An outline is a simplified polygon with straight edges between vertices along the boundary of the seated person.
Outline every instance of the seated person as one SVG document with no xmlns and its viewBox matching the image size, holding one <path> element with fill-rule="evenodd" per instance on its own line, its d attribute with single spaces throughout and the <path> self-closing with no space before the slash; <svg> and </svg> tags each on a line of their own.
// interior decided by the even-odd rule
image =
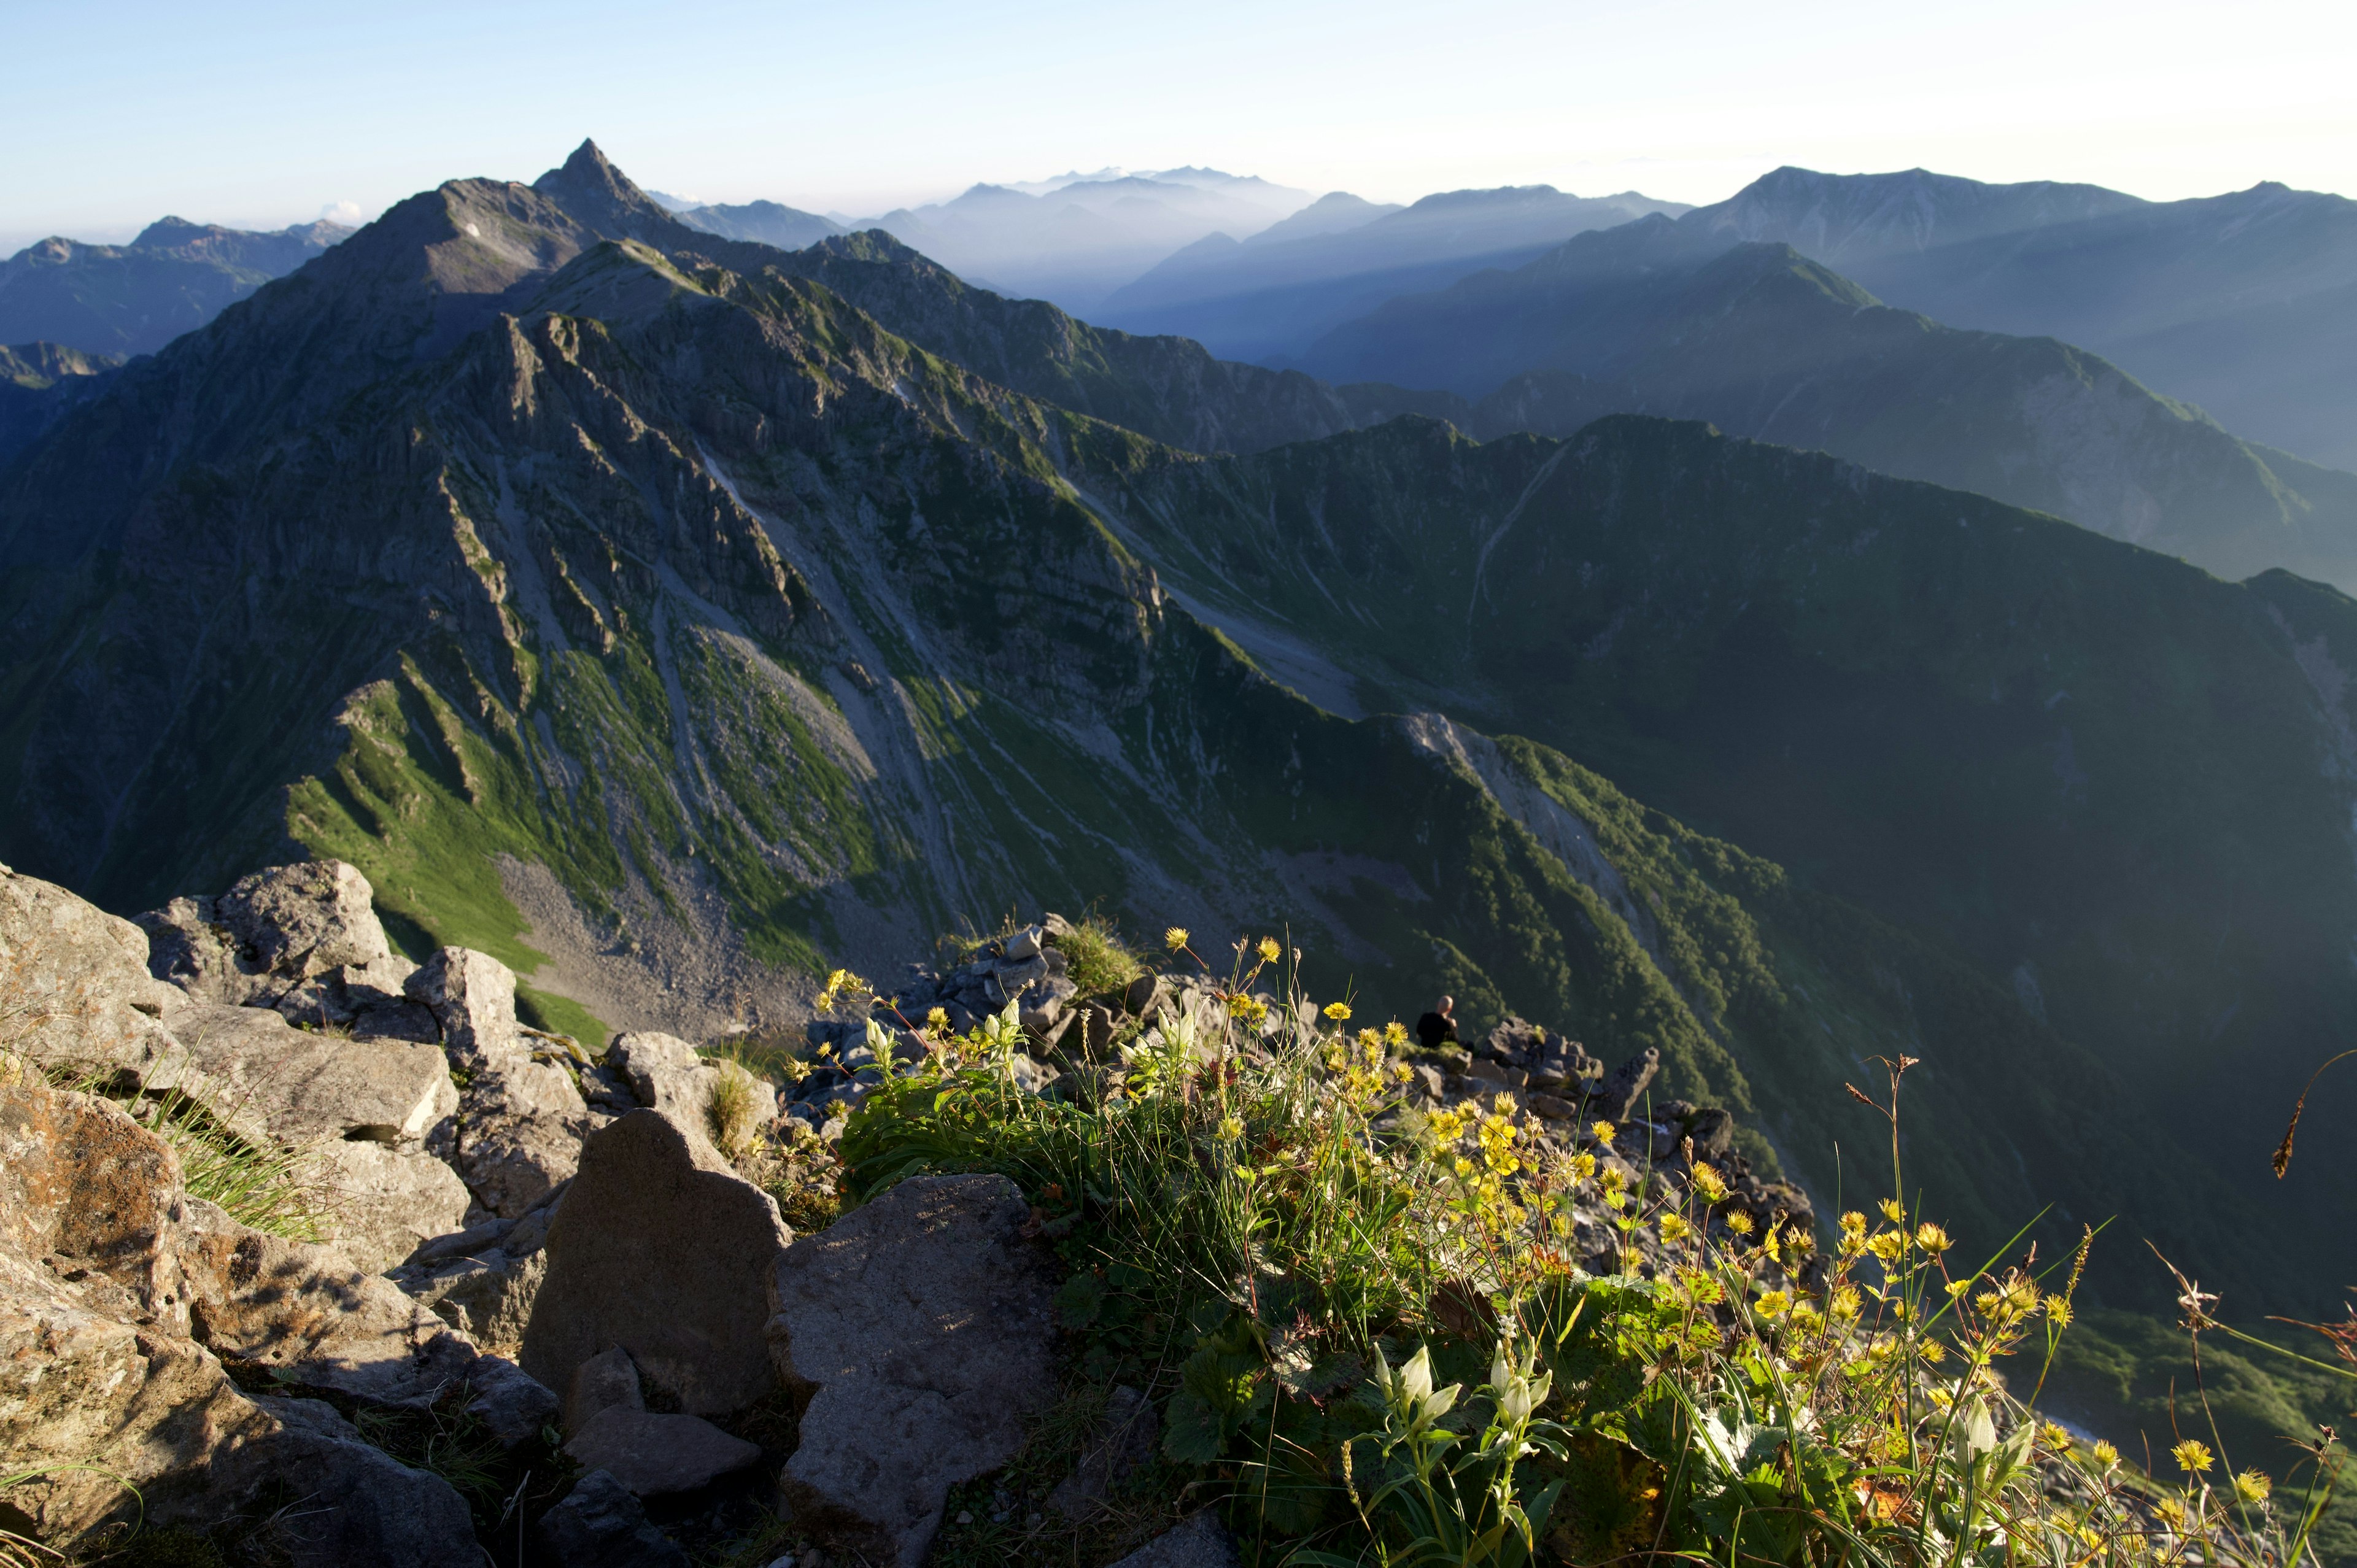
<svg viewBox="0 0 2357 1568">
<path fill-rule="evenodd" d="M 1415 1026 L 1417 1036 L 1426 1049 L 1433 1049 L 1443 1044 L 1458 1044 L 1457 1024 L 1453 1017 L 1453 997 L 1445 995 L 1440 997 L 1435 1009 L 1421 1015 Z"/>
</svg>

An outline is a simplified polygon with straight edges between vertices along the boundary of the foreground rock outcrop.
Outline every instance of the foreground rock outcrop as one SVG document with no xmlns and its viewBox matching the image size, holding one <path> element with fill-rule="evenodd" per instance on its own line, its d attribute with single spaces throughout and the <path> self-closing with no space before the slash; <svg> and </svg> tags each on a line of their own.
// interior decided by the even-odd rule
<svg viewBox="0 0 2357 1568">
<path fill-rule="evenodd" d="M 1014 1183 L 1000 1176 L 944 1176 L 910 1177 L 789 1251 L 776 1273 L 777 1313 L 770 1326 L 780 1378 L 801 1406 L 801 1443 L 780 1479 L 795 1518 L 872 1562 L 917 1568 L 939 1529 L 949 1487 L 1005 1466 L 1023 1445 L 1023 1421 L 1054 1397 L 1055 1275 L 1048 1259 L 1023 1233 L 1029 1210 Z"/>
<path fill-rule="evenodd" d="M 100 1538 L 135 1511 L 151 1522 L 213 1522 L 269 1501 L 261 1527 L 285 1559 L 297 1564 L 386 1563 L 429 1565 L 472 1560 L 477 1551 L 468 1508 L 447 1483 L 370 1446 L 331 1405 L 280 1394 L 250 1398 L 230 1374 L 243 1368 L 282 1391 L 315 1390 L 361 1406 L 415 1407 L 451 1399 L 489 1401 L 518 1429 L 531 1407 L 553 1417 L 555 1399 L 425 1313 L 387 1282 L 356 1271 L 339 1251 L 254 1232 L 185 1191 L 173 1149 L 109 1101 L 33 1082 L 14 1057 L 10 1081 L 0 1085 L 0 1447 L 14 1467 L 98 1466 L 53 1471 L 10 1494 L 52 1544 Z"/>
</svg>

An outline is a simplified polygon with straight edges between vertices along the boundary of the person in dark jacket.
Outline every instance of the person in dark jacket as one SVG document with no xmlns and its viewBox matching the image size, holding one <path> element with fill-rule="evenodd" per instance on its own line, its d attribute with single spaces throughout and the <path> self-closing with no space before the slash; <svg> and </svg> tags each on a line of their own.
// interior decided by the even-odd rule
<svg viewBox="0 0 2357 1568">
<path fill-rule="evenodd" d="M 1416 1034 L 1425 1048 L 1433 1049 L 1443 1044 L 1457 1044 L 1458 1039 L 1456 1022 L 1453 1017 L 1453 997 L 1445 995 L 1440 997 L 1435 1009 L 1422 1015 L 1416 1025 Z"/>
</svg>

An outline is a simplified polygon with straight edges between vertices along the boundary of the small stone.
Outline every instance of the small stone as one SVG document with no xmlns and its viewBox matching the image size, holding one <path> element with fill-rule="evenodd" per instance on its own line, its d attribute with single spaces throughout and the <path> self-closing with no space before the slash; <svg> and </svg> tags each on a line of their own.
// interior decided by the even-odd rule
<svg viewBox="0 0 2357 1568">
<path fill-rule="evenodd" d="M 499 1356 L 483 1355 L 468 1370 L 466 1379 L 469 1396 L 466 1407 L 497 1436 L 504 1447 L 512 1450 L 534 1441 L 560 1418 L 560 1402 L 555 1393 L 525 1373 L 511 1361 Z"/>
<path fill-rule="evenodd" d="M 755 1444 L 732 1436 L 698 1416 L 655 1412 L 615 1403 L 590 1416 L 565 1450 L 586 1467 L 607 1470 L 636 1496 L 646 1498 L 692 1491 L 759 1461 L 761 1450 Z"/>
<path fill-rule="evenodd" d="M 538 1524 L 539 1544 L 554 1568 L 689 1568 L 685 1552 L 650 1522 L 637 1497 L 613 1475 L 594 1469 L 577 1481 L 571 1493 L 543 1515 Z"/>
<path fill-rule="evenodd" d="M 1196 1514 L 1142 1548 L 1120 1559 L 1111 1568 L 1239 1568 L 1240 1557 L 1233 1539 L 1213 1512 L 1207 1511 Z"/>
<path fill-rule="evenodd" d="M 1018 961 L 1035 959 L 1042 953 L 1046 933 L 1044 927 L 1029 926 L 1019 929 L 1006 940 L 1003 950 L 1006 957 Z"/>
<path fill-rule="evenodd" d="M 1125 1010 L 1133 1016 L 1142 1018 L 1147 1017 L 1168 1000 L 1168 990 L 1160 976 L 1147 972 L 1134 979 L 1125 990 L 1123 1000 Z"/>
<path fill-rule="evenodd" d="M 645 1409 L 638 1371 L 628 1352 L 617 1347 L 584 1361 L 576 1371 L 565 1403 L 565 1420 L 568 1429 L 579 1431 L 591 1417 L 609 1408 Z"/>
</svg>

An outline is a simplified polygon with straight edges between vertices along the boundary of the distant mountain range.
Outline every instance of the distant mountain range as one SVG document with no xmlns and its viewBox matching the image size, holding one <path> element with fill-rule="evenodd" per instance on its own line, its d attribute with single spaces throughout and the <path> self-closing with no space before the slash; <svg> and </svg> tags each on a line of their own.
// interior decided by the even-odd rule
<svg viewBox="0 0 2357 1568">
<path fill-rule="evenodd" d="M 2198 406 L 2237 434 L 2337 467 L 2357 467 L 2357 201 L 2268 183 L 2221 197 L 2157 203 L 2088 186 L 1993 185 L 1921 172 L 1842 177 L 1787 167 L 1682 220 L 1728 241 L 1779 241 L 1854 279 L 1881 299 L 1957 327 L 2061 338 L 2104 355 L 2149 386 Z"/>
<path fill-rule="evenodd" d="M 1439 387 L 1480 401 L 1461 416 L 1465 428 L 1487 437 L 1515 429 L 1566 435 L 1607 412 L 1652 413 L 1709 421 L 1736 435 L 1831 452 L 1884 472 L 1932 481 L 2063 516 L 2108 535 L 2179 555 L 2230 579 L 2281 566 L 2357 592 L 2357 478 L 2232 435 L 2201 411 L 2158 393 L 2103 358 L 2051 338 L 1961 330 L 1880 304 L 1862 287 L 1780 242 L 1735 242 L 1706 209 L 1675 221 L 1659 217 L 1579 237 L 1519 270 L 1477 274 L 1439 293 L 1398 299 L 1320 339 L 1308 363 L 1324 376 Z M 1900 243 L 1921 213 L 1907 208 L 1864 221 L 1788 225 L 1824 248 L 1870 259 Z M 2036 187 L 2020 206 L 2098 204 L 2083 192 Z M 2002 223 L 2021 213 L 1986 207 L 1966 212 Z"/>
<path fill-rule="evenodd" d="M 2355 1019 L 2357 602 L 2279 571 L 2238 583 L 2001 501 L 1652 416 L 1478 443 L 1435 419 L 1380 415 L 1457 395 L 1321 384 L 997 296 L 875 232 L 783 252 L 680 223 L 587 145 L 533 184 L 459 179 L 397 204 L 356 237 L 109 381 L 0 471 L 0 859 L 131 909 L 293 854 L 352 860 L 405 949 L 462 941 L 521 965 L 533 1018 L 597 1038 L 610 1024 L 711 1031 L 755 1008 L 782 1026 L 831 962 L 866 963 L 1006 908 L 1103 908 L 1136 930 L 1289 931 L 1321 996 L 1351 987 L 1371 1022 L 1451 992 L 1469 1014 L 1542 1017 L 1608 1057 L 1659 1048 L 1664 1092 L 1738 1108 L 1774 1160 L 1833 1202 L 1889 1132 L 1842 1090 L 1872 1056 L 1908 1053 L 1909 1173 L 1977 1254 L 2051 1204 L 2041 1257 L 2112 1215 L 2091 1293 L 2166 1305 L 2140 1236 L 2257 1311 L 2325 1311 L 2348 1278 L 2341 1236 L 2357 1170 L 2315 1160 L 2276 1187 L 2264 1160 L 2298 1083 Z M 1719 244 L 1633 302 L 1639 333 L 1724 306 L 1742 329 L 1699 353 L 1757 380 L 1832 317 L 1785 299 L 1813 292 L 1874 334 L 1939 336 L 1784 250 Z M 1968 381 L 1982 334 L 1937 350 Z"/>
<path fill-rule="evenodd" d="M 178 336 L 204 324 L 264 283 L 292 272 L 352 231 L 326 220 L 270 232 L 242 231 L 167 217 L 151 225 L 125 246 L 90 245 L 61 238 L 45 239 L 0 263 L 0 343 L 49 342 L 91 354 L 136 354 L 155 351 Z"/>
<path fill-rule="evenodd" d="M 727 238 L 759 242 L 789 250 L 799 249 L 845 231 L 843 226 L 828 219 L 765 199 L 739 205 L 702 205 L 674 211 L 680 221 L 691 227 Z"/>
<path fill-rule="evenodd" d="M 1313 194 L 1211 169 L 1186 168 L 1055 183 L 1037 194 L 1006 186 L 976 185 L 951 201 L 888 212 L 853 226 L 883 230 L 967 278 L 1008 294 L 1048 299 L 1069 310 L 1092 310 L 1111 292 L 1174 252 L 1215 232 L 1239 237 L 1254 234 L 1312 204 Z"/>
<path fill-rule="evenodd" d="M 1518 264 L 1580 232 L 1614 226 L 1651 213 L 1680 214 L 1687 208 L 1631 193 L 1587 199 L 1539 186 L 1437 193 L 1406 208 L 1387 209 L 1337 192 L 1298 216 L 1294 231 L 1271 230 L 1254 241 L 1229 245 L 1208 240 L 1172 256 L 1107 296 L 1097 318 L 1130 331 L 1192 337 L 1222 357 L 1280 364 L 1304 353 L 1324 331 L 1399 295 L 1432 289 L 1480 270 Z"/>
</svg>

